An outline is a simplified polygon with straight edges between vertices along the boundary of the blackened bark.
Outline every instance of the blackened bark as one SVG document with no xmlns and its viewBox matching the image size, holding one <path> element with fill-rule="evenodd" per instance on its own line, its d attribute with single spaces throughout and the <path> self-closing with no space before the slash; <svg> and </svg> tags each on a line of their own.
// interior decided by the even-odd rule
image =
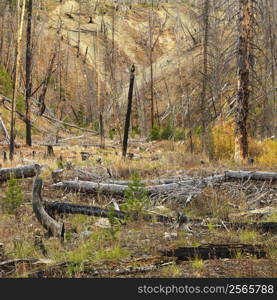
<svg viewBox="0 0 277 300">
<path fill-rule="evenodd" d="M 238 27 L 239 37 L 237 54 L 238 74 L 238 81 L 237 104 L 236 111 L 235 144 L 235 162 L 242 162 L 246 160 L 248 155 L 248 141 L 247 124 L 249 105 L 249 97 L 250 93 L 249 88 L 249 73 L 250 75 L 249 59 L 251 40 L 251 24 L 252 14 L 251 9 L 252 5 L 251 4 L 252 0 L 239 0 L 239 12 Z"/>
<path fill-rule="evenodd" d="M 122 156 L 125 157 L 126 157 L 127 152 L 128 140 L 128 135 L 129 131 L 131 114 L 132 110 L 132 102 L 133 90 L 135 75 L 135 67 L 133 64 L 130 71 L 130 80 L 129 87 L 128 100 L 128 104 L 126 116 L 124 134 L 123 141 Z"/>
<path fill-rule="evenodd" d="M 32 54 L 31 40 L 32 36 L 32 14 L 33 0 L 29 0 L 28 3 L 28 12 L 27 33 L 27 37 L 26 58 L 26 92 L 25 97 L 26 95 L 26 143 L 28 146 L 32 146 L 32 142 L 31 123 L 31 112 L 30 108 L 31 106 L 30 104 L 32 92 L 31 74 Z"/>
</svg>

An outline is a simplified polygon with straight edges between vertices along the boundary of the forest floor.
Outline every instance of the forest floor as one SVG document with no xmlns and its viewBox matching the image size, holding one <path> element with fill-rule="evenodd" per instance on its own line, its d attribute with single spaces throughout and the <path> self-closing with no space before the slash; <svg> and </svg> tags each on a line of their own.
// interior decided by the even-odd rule
<svg viewBox="0 0 277 300">
<path fill-rule="evenodd" d="M 249 227 L 243 228 L 228 227 L 227 223 L 242 222 L 247 224 L 269 222 L 277 222 L 277 182 L 271 181 L 236 180 L 209 185 L 189 201 L 185 198 L 176 199 L 174 195 L 151 200 L 150 210 L 175 218 L 178 212 L 188 217 L 188 221 L 184 224 L 179 225 L 173 222 L 164 223 L 158 222 L 154 219 L 150 221 L 129 219 L 122 224 L 111 219 L 80 215 L 71 215 L 65 214 L 56 218 L 65 222 L 65 238 L 63 242 L 56 238 L 46 236 L 45 231 L 34 215 L 32 208 L 32 189 L 33 177 L 17 180 L 24 193 L 24 200 L 14 216 L 2 211 L 0 215 L 0 241 L 4 246 L 5 256 L 2 263 L 0 258 L 0 273 L 2 277 L 249 277 L 277 277 L 277 241 L 276 230 L 271 232 Z M 132 180 L 132 175 L 137 174 L 141 180 L 172 178 L 180 180 L 223 174 L 225 170 L 257 170 L 277 172 L 277 167 L 265 168 L 255 164 L 242 166 L 229 162 L 209 162 L 204 156 L 187 154 L 181 142 L 131 140 L 129 150 L 134 154 L 133 158 L 122 159 L 120 145 L 111 141 L 105 144 L 114 146 L 103 149 L 96 146 L 83 146 L 75 139 L 61 146 L 54 146 L 54 157 L 46 156 L 46 146 L 36 145 L 31 149 L 23 147 L 18 148 L 14 162 L 2 161 L 2 168 L 37 163 L 44 166 L 40 175 L 44 183 L 42 194 L 44 200 L 89 205 L 105 208 L 109 207 L 111 200 L 115 199 L 119 206 L 128 200 L 124 197 L 115 197 L 111 195 L 77 193 L 58 189 L 53 186 L 52 171 L 61 167 L 65 169 L 61 180 L 75 180 L 77 170 L 82 170 L 98 177 L 97 182 L 104 182 L 108 180 Z M 167 255 L 170 250 L 186 247 L 207 247 L 214 250 L 217 246 L 240 247 L 229 257 L 202 257 L 197 253 L 183 259 L 173 254 Z M 3 201 L 7 188 L 7 183 L 2 183 L 0 197 Z M 90 156 L 86 161 L 81 159 L 81 151 L 89 152 Z M 82 138 L 88 144 L 98 144 L 99 140 Z M 244 251 L 247 246 L 254 246 L 255 253 Z"/>
</svg>

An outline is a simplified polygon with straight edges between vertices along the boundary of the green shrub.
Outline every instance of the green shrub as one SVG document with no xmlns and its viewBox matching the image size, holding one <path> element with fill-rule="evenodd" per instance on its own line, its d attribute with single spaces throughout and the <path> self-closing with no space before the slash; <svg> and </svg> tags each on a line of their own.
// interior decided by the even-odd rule
<svg viewBox="0 0 277 300">
<path fill-rule="evenodd" d="M 187 133 L 185 129 L 181 128 L 176 128 L 174 138 L 175 136 L 175 140 L 179 141 L 181 140 L 185 140 L 187 135 Z"/>
<path fill-rule="evenodd" d="M 3 210 L 9 214 L 16 214 L 18 209 L 22 202 L 24 198 L 24 195 L 20 186 L 17 179 L 13 177 L 7 181 L 7 187 L 3 200 Z"/>
<path fill-rule="evenodd" d="M 150 133 L 149 139 L 152 140 L 160 140 L 161 138 L 160 133 L 160 129 L 157 124 L 154 124 L 153 128 L 151 128 Z"/>
<path fill-rule="evenodd" d="M 113 140 L 114 139 L 115 131 L 112 127 L 111 129 L 110 127 L 109 132 L 108 134 L 110 139 Z"/>
<path fill-rule="evenodd" d="M 165 127 L 161 129 L 161 131 L 160 135 L 161 139 L 168 140 L 174 137 L 175 131 L 175 127 L 174 129 L 173 123 L 171 119 L 170 118 L 167 122 Z"/>
<path fill-rule="evenodd" d="M 148 193 L 141 181 L 138 175 L 135 174 L 132 178 L 132 182 L 128 185 L 128 189 L 125 192 L 125 203 L 121 206 L 122 210 L 129 214 L 136 215 L 138 215 L 149 206 L 150 202 L 148 195 Z"/>
<path fill-rule="evenodd" d="M 16 99 L 16 105 L 17 111 L 21 113 L 22 114 L 24 114 L 26 109 L 26 103 L 23 95 L 18 95 Z"/>
<path fill-rule="evenodd" d="M 186 137 L 186 132 L 184 129 L 180 128 L 176 128 L 174 127 L 172 119 L 169 119 L 165 125 L 166 126 L 159 127 L 156 123 L 153 127 L 150 132 L 149 140 L 168 140 L 174 138 L 177 140 L 184 140 Z"/>
</svg>

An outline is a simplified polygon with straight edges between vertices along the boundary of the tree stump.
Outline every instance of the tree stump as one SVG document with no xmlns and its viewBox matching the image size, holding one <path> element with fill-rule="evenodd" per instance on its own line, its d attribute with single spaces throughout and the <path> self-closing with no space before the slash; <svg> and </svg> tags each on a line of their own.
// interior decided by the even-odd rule
<svg viewBox="0 0 277 300">
<path fill-rule="evenodd" d="M 3 153 L 3 161 L 7 161 L 7 154 L 5 150 Z"/>
<path fill-rule="evenodd" d="M 53 147 L 52 145 L 48 145 L 47 148 L 47 155 L 50 156 L 54 156 L 54 152 Z"/>
<path fill-rule="evenodd" d="M 82 151 L 81 154 L 82 161 L 88 160 L 91 155 L 89 152 L 86 152 Z"/>
</svg>

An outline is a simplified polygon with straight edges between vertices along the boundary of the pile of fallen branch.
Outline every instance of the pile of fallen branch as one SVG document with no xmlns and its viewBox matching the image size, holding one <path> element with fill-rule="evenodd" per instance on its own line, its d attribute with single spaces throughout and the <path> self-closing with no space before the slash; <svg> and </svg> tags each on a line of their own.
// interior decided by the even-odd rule
<svg viewBox="0 0 277 300">
<path fill-rule="evenodd" d="M 195 196 L 201 193 L 204 188 L 208 186 L 212 186 L 215 184 L 220 184 L 228 181 L 237 180 L 258 180 L 273 181 L 277 180 L 277 173 L 271 172 L 262 172 L 240 171 L 226 171 L 224 175 L 217 175 L 201 178 L 192 178 L 179 181 L 167 180 L 161 181 L 160 185 L 158 180 L 155 185 L 145 186 L 145 189 L 152 199 L 158 199 L 162 202 L 168 200 L 180 200 L 184 203 L 191 200 Z M 102 183 L 98 182 L 79 180 L 68 180 L 54 184 L 54 188 L 62 189 L 69 191 L 92 194 L 109 194 L 114 196 L 123 197 L 125 192 L 128 188 L 129 181 L 110 181 Z"/>
</svg>

